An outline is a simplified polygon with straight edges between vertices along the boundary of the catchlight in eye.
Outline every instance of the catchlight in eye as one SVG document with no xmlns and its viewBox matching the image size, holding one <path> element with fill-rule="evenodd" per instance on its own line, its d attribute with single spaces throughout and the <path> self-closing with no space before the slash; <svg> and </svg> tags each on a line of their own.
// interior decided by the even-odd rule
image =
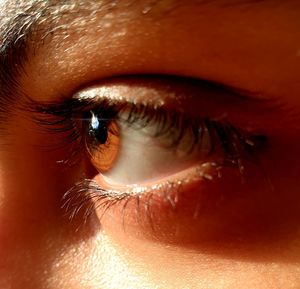
<svg viewBox="0 0 300 289">
<path fill-rule="evenodd" d="M 119 128 L 116 122 L 111 115 L 106 115 L 99 112 L 95 112 L 91 111 L 87 120 L 87 135 L 86 144 L 87 150 L 90 156 L 93 166 L 101 173 L 108 171 L 113 165 L 118 155 L 120 142 L 119 135 Z"/>
</svg>

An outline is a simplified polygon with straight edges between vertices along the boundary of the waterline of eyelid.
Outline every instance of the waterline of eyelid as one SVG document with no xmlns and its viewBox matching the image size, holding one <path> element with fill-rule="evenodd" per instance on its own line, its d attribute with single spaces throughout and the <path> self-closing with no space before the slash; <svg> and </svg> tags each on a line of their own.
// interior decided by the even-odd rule
<svg viewBox="0 0 300 289">
<path fill-rule="evenodd" d="M 185 185 L 202 180 L 208 181 L 212 181 L 217 178 L 221 178 L 222 176 L 221 169 L 222 171 L 222 165 L 212 162 L 207 162 L 202 164 L 188 169 L 180 172 L 173 176 L 168 178 L 167 180 L 163 180 L 152 185 L 140 185 L 136 184 L 130 185 L 119 186 L 110 182 L 108 178 L 101 176 L 102 181 L 101 188 L 105 190 L 107 196 L 113 199 L 117 199 L 121 196 L 123 197 L 124 195 L 133 196 L 143 195 L 155 192 L 156 194 L 163 193 L 171 191 L 175 191 L 184 185 Z M 113 186 L 117 186 L 119 189 L 109 189 Z"/>
</svg>

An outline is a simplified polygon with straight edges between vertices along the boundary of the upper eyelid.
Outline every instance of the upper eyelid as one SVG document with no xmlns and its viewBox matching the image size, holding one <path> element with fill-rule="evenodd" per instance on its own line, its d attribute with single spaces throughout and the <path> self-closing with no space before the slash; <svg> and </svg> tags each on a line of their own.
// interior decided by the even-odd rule
<svg viewBox="0 0 300 289">
<path fill-rule="evenodd" d="M 237 87 L 229 86 L 223 83 L 213 81 L 205 79 L 172 75 L 148 74 L 137 75 L 134 74 L 130 75 L 123 75 L 102 80 L 101 83 L 90 83 L 80 87 L 72 96 L 72 99 L 96 101 L 104 99 L 109 99 L 116 102 L 123 101 L 142 102 L 141 97 L 137 98 L 134 96 L 130 95 L 130 98 L 125 96 L 126 92 L 120 96 L 119 90 L 124 90 L 124 88 L 130 84 L 130 89 L 135 88 L 151 90 L 151 104 L 159 106 L 163 105 L 170 96 L 164 95 L 164 97 L 160 96 L 160 90 L 172 93 L 172 89 L 167 86 L 179 87 L 180 90 L 185 90 L 184 86 L 196 87 L 205 94 L 222 94 L 236 101 L 240 100 L 245 101 L 259 102 L 268 100 L 267 97 L 262 98 L 260 91 L 251 91 Z M 158 89 L 150 87 L 152 83 L 156 83 Z M 175 95 L 175 98 L 181 98 L 180 93 Z M 148 98 L 146 103 L 150 102 Z M 189 94 L 193 94 L 193 92 L 189 92 Z"/>
<path fill-rule="evenodd" d="M 28 104 L 24 106 L 24 110 L 29 110 L 33 112 L 38 113 L 38 117 L 52 116 L 58 116 L 61 118 L 82 117 L 82 111 L 88 111 L 103 105 L 112 105 L 128 107 L 128 105 L 144 105 L 155 109 L 160 108 L 163 110 L 173 111 L 178 113 L 187 112 L 180 102 L 183 101 L 185 106 L 191 106 L 192 99 L 181 99 L 181 93 L 185 91 L 185 84 L 190 94 L 190 83 L 196 90 L 191 91 L 198 103 L 192 105 L 192 107 L 197 108 L 195 116 L 190 115 L 196 119 L 207 116 L 211 118 L 220 119 L 224 118 L 224 111 L 230 110 L 230 120 L 239 126 L 244 127 L 249 121 L 254 129 L 263 132 L 274 124 L 272 115 L 279 114 L 283 107 L 275 101 L 253 97 L 252 95 L 239 94 L 239 90 L 230 91 L 227 87 L 202 80 L 181 77 L 153 75 L 132 75 L 104 80 L 99 84 L 93 84 L 76 92 L 72 95 L 53 102 L 44 102 L 32 101 Z M 151 88 L 150 95 L 157 89 L 157 97 L 153 99 L 145 96 L 136 99 L 136 86 L 138 89 L 149 88 L 149 83 Z M 177 103 L 170 105 L 169 101 L 173 102 L 172 98 L 168 99 L 173 92 L 173 85 L 179 89 L 179 95 L 176 96 Z M 119 92 L 119 87 L 128 86 L 125 96 Z M 114 93 L 110 93 L 109 87 L 114 87 Z M 91 92 L 90 97 L 79 97 L 77 96 L 87 95 Z M 165 90 L 165 85 L 172 88 L 169 90 Z M 244 114 L 240 114 L 242 109 L 246 109 Z M 102 93 L 98 93 L 99 88 L 103 89 Z M 184 87 L 180 86 L 183 80 Z"/>
</svg>

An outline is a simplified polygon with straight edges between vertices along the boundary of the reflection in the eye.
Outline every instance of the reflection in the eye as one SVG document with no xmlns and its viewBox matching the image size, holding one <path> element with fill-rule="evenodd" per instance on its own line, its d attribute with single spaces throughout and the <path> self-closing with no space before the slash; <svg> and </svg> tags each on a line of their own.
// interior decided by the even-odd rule
<svg viewBox="0 0 300 289">
<path fill-rule="evenodd" d="M 103 173 L 111 169 L 115 161 L 118 156 L 120 143 L 119 131 L 119 127 L 115 120 L 107 116 L 102 115 L 100 116 L 95 114 L 91 111 L 88 127 L 86 142 L 86 147 L 89 154 L 92 162 L 95 166 L 98 171 Z"/>
</svg>

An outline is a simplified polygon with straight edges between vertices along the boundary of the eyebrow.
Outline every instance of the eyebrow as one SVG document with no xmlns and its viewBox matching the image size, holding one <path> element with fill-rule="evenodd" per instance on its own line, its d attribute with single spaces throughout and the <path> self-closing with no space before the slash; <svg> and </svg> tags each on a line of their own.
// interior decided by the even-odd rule
<svg viewBox="0 0 300 289">
<path fill-rule="evenodd" d="M 24 67 L 26 62 L 29 60 L 28 51 L 29 46 L 33 46 L 34 51 L 38 50 L 39 45 L 42 45 L 47 37 L 52 37 L 58 27 L 59 21 L 67 22 L 71 20 L 77 19 L 79 12 L 84 12 L 88 15 L 97 11 L 109 12 L 113 9 L 118 9 L 117 1 L 111 0 L 105 0 L 101 1 L 97 0 L 71 0 L 58 2 L 54 1 L 34 0 L 9 1 L 0 8 L 0 13 L 3 17 L 0 21 L 0 123 L 2 115 L 7 111 L 8 103 L 13 103 L 16 96 L 16 91 L 21 90 L 18 80 L 18 76 L 25 72 Z M 231 5 L 228 1 L 220 0 L 192 0 L 188 3 L 197 3 L 197 5 L 219 5 L 226 2 L 226 6 L 239 5 L 246 4 L 254 4 L 262 2 L 266 2 L 266 0 L 231 0 Z M 174 0 L 173 5 L 170 10 L 181 5 L 180 1 Z M 150 2 L 152 7 L 165 0 L 156 0 Z M 131 5 L 134 5 L 135 1 L 131 1 Z"/>
<path fill-rule="evenodd" d="M 43 12 L 39 9 L 41 4 L 40 0 L 35 3 L 32 1 L 25 1 L 6 1 L 0 8 L 0 14 L 2 18 L 0 22 L 0 96 L 0 124 L 6 117 L 6 115 L 9 111 L 9 104 L 13 103 L 15 99 L 15 93 L 19 85 L 16 77 L 24 71 L 23 66 L 27 59 L 27 55 L 26 50 L 29 37 L 38 19 L 38 15 L 42 15 Z"/>
<path fill-rule="evenodd" d="M 55 22 L 58 22 L 62 17 L 66 15 L 70 18 L 76 18 L 76 13 L 81 9 L 89 8 L 91 11 L 102 7 L 103 3 L 115 1 L 105 0 L 101 1 L 93 0 L 72 0 L 59 2 L 53 1 L 33 0 L 6 1 L 0 8 L 0 14 L 2 19 L 0 21 L 0 123 L 5 117 L 5 113 L 9 112 L 8 106 L 15 102 L 17 91 L 22 91 L 17 77 L 25 73 L 24 65 L 29 60 L 28 50 L 31 45 L 35 52 L 45 39 L 47 35 L 55 33 L 49 29 L 50 25 L 55 26 Z M 40 27 L 42 23 L 47 24 L 42 28 Z"/>
</svg>

